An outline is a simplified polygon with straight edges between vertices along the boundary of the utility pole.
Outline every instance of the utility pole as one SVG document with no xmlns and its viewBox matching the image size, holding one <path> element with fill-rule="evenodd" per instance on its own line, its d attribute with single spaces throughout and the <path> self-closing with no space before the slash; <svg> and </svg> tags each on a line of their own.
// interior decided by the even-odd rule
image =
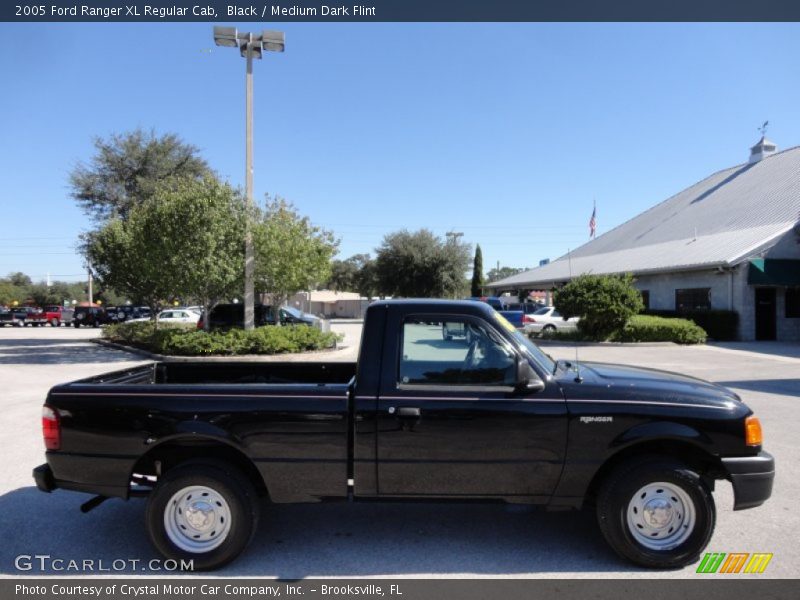
<svg viewBox="0 0 800 600">
<path fill-rule="evenodd" d="M 266 30 L 259 34 L 240 32 L 234 27 L 222 27 L 214 26 L 214 40 L 216 45 L 227 47 L 239 47 L 241 55 L 246 61 L 245 96 L 245 110 L 246 166 L 245 170 L 247 217 L 247 225 L 245 234 L 244 297 L 244 328 L 251 331 L 254 327 L 254 307 L 255 303 L 254 286 L 254 251 L 252 233 L 251 213 L 254 207 L 253 186 L 253 59 L 261 59 L 264 51 L 284 52 L 285 46 L 284 32 Z"/>
<path fill-rule="evenodd" d="M 91 269 L 88 269 L 88 302 L 90 305 L 93 304 L 93 278 L 92 274 Z"/>
<path fill-rule="evenodd" d="M 448 241 L 454 243 L 452 244 L 457 244 L 459 238 L 461 237 L 465 234 L 462 232 L 450 231 L 446 233 L 446 237 L 448 238 Z"/>
</svg>

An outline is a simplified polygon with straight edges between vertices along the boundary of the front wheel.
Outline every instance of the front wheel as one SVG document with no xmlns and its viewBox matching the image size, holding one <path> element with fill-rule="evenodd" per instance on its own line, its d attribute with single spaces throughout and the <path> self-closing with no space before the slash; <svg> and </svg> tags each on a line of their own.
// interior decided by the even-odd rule
<svg viewBox="0 0 800 600">
<path fill-rule="evenodd" d="M 654 458 L 624 464 L 613 472 L 601 487 L 597 498 L 597 515 L 600 528 L 606 540 L 617 553 L 637 564 L 651 568 L 678 568 L 695 562 L 710 540 L 715 526 L 716 512 L 713 496 L 698 474 L 682 463 L 669 459 Z"/>
<path fill-rule="evenodd" d="M 259 513 L 258 499 L 253 485 L 235 468 L 225 463 L 188 463 L 170 470 L 161 479 L 149 498 L 146 513 L 146 524 L 151 541 L 159 552 L 167 558 L 193 562 L 193 570 L 210 570 L 223 566 L 236 558 L 250 542 L 256 530 Z"/>
</svg>

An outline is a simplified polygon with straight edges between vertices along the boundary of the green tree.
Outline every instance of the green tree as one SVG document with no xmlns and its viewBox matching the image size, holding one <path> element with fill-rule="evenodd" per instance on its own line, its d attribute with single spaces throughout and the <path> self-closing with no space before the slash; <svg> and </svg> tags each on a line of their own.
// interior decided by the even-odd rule
<svg viewBox="0 0 800 600">
<path fill-rule="evenodd" d="M 640 293 L 633 285 L 633 277 L 629 274 L 624 275 L 580 275 L 555 292 L 554 306 L 565 318 L 580 317 L 578 328 L 583 335 L 593 340 L 605 340 L 613 333 L 621 330 L 630 317 L 642 311 L 644 307 Z"/>
<path fill-rule="evenodd" d="M 473 263 L 473 271 L 471 283 L 471 297 L 478 297 L 482 295 L 484 285 L 483 264 L 482 251 L 480 245 L 477 243 Z"/>
<path fill-rule="evenodd" d="M 200 300 L 208 313 L 221 299 L 240 287 L 244 261 L 243 247 L 245 216 L 243 205 L 229 186 L 208 176 L 201 181 L 182 179 L 170 179 L 160 184 L 151 198 L 132 207 L 126 220 L 115 217 L 99 230 L 89 235 L 87 246 L 87 258 L 101 283 L 133 298 L 140 298 L 151 308 L 154 318 L 160 301 L 177 296 L 191 296 Z"/>
<path fill-rule="evenodd" d="M 331 274 L 326 285 L 328 289 L 340 291 L 354 291 L 369 298 L 377 293 L 377 283 L 375 279 L 374 263 L 369 254 L 356 254 L 344 260 L 334 260 L 331 264 Z"/>
<path fill-rule="evenodd" d="M 312 289 L 330 278 L 331 260 L 339 244 L 332 233 L 312 224 L 308 218 L 300 215 L 292 205 L 282 198 L 267 196 L 266 206 L 262 216 L 252 226 L 255 255 L 255 278 L 258 290 L 270 294 L 276 324 L 280 322 L 278 317 L 280 308 L 297 291 Z"/>
<path fill-rule="evenodd" d="M 9 306 L 16 302 L 21 305 L 27 297 L 27 289 L 28 288 L 16 285 L 5 279 L 0 282 L 0 305 L 5 306 Z"/>
<path fill-rule="evenodd" d="M 503 266 L 505 267 L 493 268 L 488 271 L 486 281 L 490 283 L 515 275 L 524 271 L 525 269 L 521 268 L 517 268 L 509 267 Z"/>
<path fill-rule="evenodd" d="M 471 252 L 469 244 L 460 244 L 455 241 L 444 242 L 429 230 L 423 229 L 413 233 L 403 230 L 388 234 L 384 237 L 382 244 L 377 250 L 377 257 L 375 263 L 375 274 L 380 294 L 408 297 L 449 297 L 462 295 Z"/>
<path fill-rule="evenodd" d="M 175 134 L 169 133 L 159 137 L 153 131 L 148 132 L 138 129 L 131 132 L 111 135 L 108 139 L 94 138 L 95 154 L 89 163 L 79 163 L 69 176 L 72 196 L 86 213 L 101 223 L 115 216 L 125 220 L 135 205 L 142 203 L 153 197 L 161 181 L 171 178 L 193 179 L 199 181 L 211 172 L 204 160 L 198 156 L 198 148 L 185 143 Z"/>
<path fill-rule="evenodd" d="M 13 285 L 19 287 L 26 287 L 31 285 L 32 281 L 30 277 L 24 273 L 20 272 L 12 272 L 4 279 Z"/>
<path fill-rule="evenodd" d="M 331 263 L 330 276 L 324 287 L 328 289 L 336 291 L 353 291 L 357 289 L 358 283 L 359 268 L 355 262 L 351 258 L 344 260 L 333 260 Z"/>
</svg>

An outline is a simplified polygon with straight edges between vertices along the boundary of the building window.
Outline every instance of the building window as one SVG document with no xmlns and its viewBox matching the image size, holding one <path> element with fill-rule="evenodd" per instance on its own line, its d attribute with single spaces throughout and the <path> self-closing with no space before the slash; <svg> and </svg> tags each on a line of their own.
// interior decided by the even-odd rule
<svg viewBox="0 0 800 600">
<path fill-rule="evenodd" d="M 688 289 L 677 289 L 675 292 L 675 308 L 677 312 L 687 311 L 709 309 L 711 308 L 711 292 L 710 288 L 692 288 Z"/>
<path fill-rule="evenodd" d="M 800 318 L 800 287 L 787 287 L 785 293 L 785 318 Z"/>
<path fill-rule="evenodd" d="M 645 310 L 648 310 L 650 307 L 650 295 L 649 290 L 642 290 L 640 291 Z"/>
</svg>

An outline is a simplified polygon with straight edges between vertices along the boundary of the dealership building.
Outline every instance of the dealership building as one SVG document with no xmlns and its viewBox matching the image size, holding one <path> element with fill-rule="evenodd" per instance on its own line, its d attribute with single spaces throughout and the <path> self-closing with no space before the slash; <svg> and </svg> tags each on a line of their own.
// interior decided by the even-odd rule
<svg viewBox="0 0 800 600">
<path fill-rule="evenodd" d="M 573 251 L 547 264 L 489 284 L 494 293 L 557 289 L 576 275 L 632 273 L 647 307 L 656 310 L 728 309 L 739 313 L 739 340 L 800 341 L 800 146 L 779 152 L 774 144 L 763 137 L 751 150 L 748 162 L 715 173 Z"/>
</svg>

